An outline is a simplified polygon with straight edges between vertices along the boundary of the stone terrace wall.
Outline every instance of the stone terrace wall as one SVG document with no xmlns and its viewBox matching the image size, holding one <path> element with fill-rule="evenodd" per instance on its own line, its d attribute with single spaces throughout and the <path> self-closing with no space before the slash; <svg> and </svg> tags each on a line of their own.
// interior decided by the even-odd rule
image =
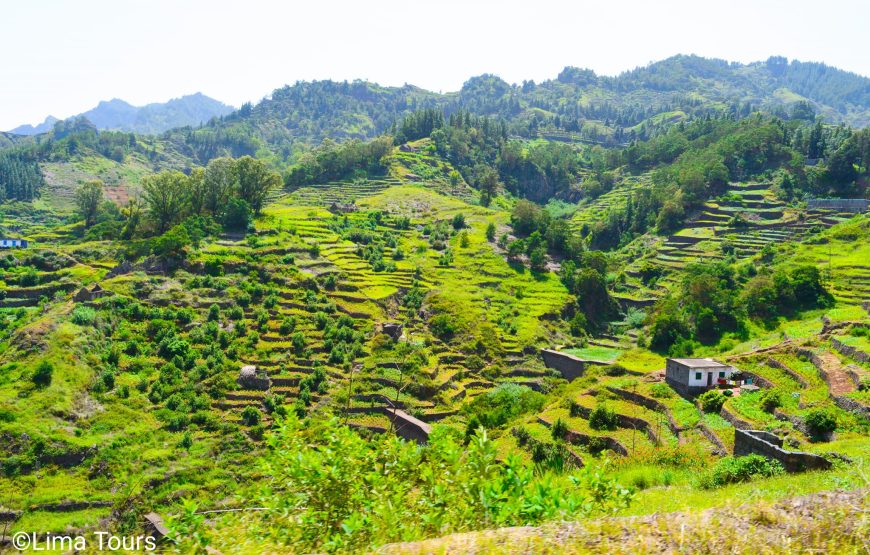
<svg viewBox="0 0 870 555">
<path fill-rule="evenodd" d="M 558 370 L 566 380 L 571 381 L 583 375 L 587 367 L 594 365 L 605 366 L 608 364 L 602 362 L 585 360 L 569 354 L 549 349 L 541 349 L 541 355 L 546 366 Z"/>
<path fill-rule="evenodd" d="M 620 389 L 610 386 L 606 386 L 606 389 L 612 393 L 619 396 L 628 401 L 639 405 L 654 411 L 660 412 L 666 416 L 668 422 L 668 426 L 673 433 L 678 436 L 684 429 L 677 424 L 669 410 L 665 405 L 654 399 L 631 391 Z"/>
<path fill-rule="evenodd" d="M 808 382 L 799 374 L 790 368 L 785 364 L 771 357 L 767 357 L 766 364 L 771 367 L 776 368 L 781 370 L 797 381 L 803 388 L 809 387 Z"/>
<path fill-rule="evenodd" d="M 735 433 L 734 456 L 742 456 L 752 454 L 757 454 L 780 461 L 787 472 L 797 472 L 815 469 L 829 469 L 832 463 L 823 457 L 812 453 L 788 451 L 782 449 L 782 440 L 774 434 L 758 430 L 744 430 L 736 429 Z"/>
<path fill-rule="evenodd" d="M 870 354 L 854 347 L 843 343 L 835 338 L 831 338 L 831 343 L 834 348 L 842 354 L 853 359 L 854 360 L 861 363 L 866 363 L 870 362 Z"/>
</svg>

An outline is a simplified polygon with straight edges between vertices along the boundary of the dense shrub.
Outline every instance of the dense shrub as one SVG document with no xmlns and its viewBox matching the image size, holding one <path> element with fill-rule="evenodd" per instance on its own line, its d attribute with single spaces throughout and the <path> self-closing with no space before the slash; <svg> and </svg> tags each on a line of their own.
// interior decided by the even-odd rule
<svg viewBox="0 0 870 555">
<path fill-rule="evenodd" d="M 811 409 L 805 416 L 805 422 L 813 436 L 817 439 L 821 439 L 836 430 L 837 426 L 836 418 L 828 411 L 824 409 Z"/>
<path fill-rule="evenodd" d="M 32 376 L 33 383 L 39 387 L 46 387 L 50 385 L 52 381 L 54 369 L 53 365 L 49 362 L 43 359 L 37 366 Z"/>
<path fill-rule="evenodd" d="M 271 448 L 265 456 L 263 495 L 272 510 L 262 512 L 263 525 L 276 534 L 271 538 L 297 552 L 364 551 L 372 545 L 441 535 L 463 530 L 538 524 L 544 520 L 561 519 L 572 520 L 583 516 L 607 514 L 630 503 L 631 493 L 597 470 L 581 469 L 564 476 L 542 468 L 539 475 L 533 467 L 510 455 L 499 465 L 496 449 L 483 430 L 475 434 L 467 448 L 462 448 L 448 433 L 433 433 L 427 446 L 422 447 L 384 435 L 369 441 L 334 421 L 301 424 L 292 414 L 268 440 Z"/>
<path fill-rule="evenodd" d="M 561 418 L 557 418 L 557 419 L 553 424 L 551 428 L 551 434 L 554 440 L 562 440 L 566 437 L 568 430 L 568 426 Z"/>
<path fill-rule="evenodd" d="M 618 415 L 601 403 L 592 410 L 589 416 L 589 427 L 595 430 L 613 430 L 617 428 L 618 424 Z"/>
<path fill-rule="evenodd" d="M 782 406 L 783 399 L 782 398 L 782 394 L 778 389 L 772 388 L 763 391 L 760 396 L 760 403 L 762 410 L 771 413 L 777 408 Z"/>
<path fill-rule="evenodd" d="M 247 426 L 254 426 L 260 423 L 262 416 L 260 411 L 256 408 L 252 406 L 248 406 L 242 411 L 241 416 L 243 424 Z"/>
<path fill-rule="evenodd" d="M 92 326 L 96 318 L 96 313 L 94 309 L 86 306 L 77 306 L 72 313 L 72 323 L 83 326 Z"/>
<path fill-rule="evenodd" d="M 652 397 L 661 399 L 665 398 L 669 398 L 673 397 L 674 393 L 670 386 L 665 383 L 655 383 L 650 389 Z"/>
<path fill-rule="evenodd" d="M 449 314 L 437 314 L 430 319 L 429 326 L 433 334 L 442 339 L 448 339 L 456 333 L 457 329 L 456 324 Z"/>
<path fill-rule="evenodd" d="M 727 398 L 718 390 L 712 389 L 714 390 L 709 390 L 701 394 L 698 399 L 704 412 L 714 414 L 719 413 Z"/>
<path fill-rule="evenodd" d="M 710 489 L 733 483 L 745 482 L 757 477 L 769 477 L 784 473 L 783 465 L 778 461 L 770 460 L 756 453 L 741 457 L 726 457 L 718 461 L 711 469 L 701 476 L 699 484 L 703 489 Z"/>
<path fill-rule="evenodd" d="M 545 398 L 541 393 L 536 392 L 525 386 L 511 383 L 505 383 L 498 386 L 477 397 L 465 407 L 465 411 L 469 418 L 467 430 L 472 434 L 481 426 L 489 429 L 499 427 L 507 423 L 514 418 L 524 413 L 540 411 L 543 406 Z"/>
</svg>

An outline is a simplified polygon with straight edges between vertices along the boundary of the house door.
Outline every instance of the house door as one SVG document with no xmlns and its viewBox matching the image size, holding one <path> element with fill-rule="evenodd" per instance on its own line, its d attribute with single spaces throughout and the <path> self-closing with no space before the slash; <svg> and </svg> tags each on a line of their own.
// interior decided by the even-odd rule
<svg viewBox="0 0 870 555">
<path fill-rule="evenodd" d="M 708 372 L 707 375 L 707 387 L 711 387 L 712 385 L 713 378 L 713 374 L 712 372 Z"/>
</svg>

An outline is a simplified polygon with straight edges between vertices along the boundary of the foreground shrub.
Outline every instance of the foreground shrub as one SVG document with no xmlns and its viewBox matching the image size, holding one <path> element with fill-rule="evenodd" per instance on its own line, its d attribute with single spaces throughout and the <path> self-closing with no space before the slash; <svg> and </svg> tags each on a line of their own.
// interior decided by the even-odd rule
<svg viewBox="0 0 870 555">
<path fill-rule="evenodd" d="M 559 417 L 554 423 L 551 429 L 551 434 L 554 440 L 561 440 L 565 438 L 568 432 L 568 428 L 566 423 Z"/>
<path fill-rule="evenodd" d="M 368 441 L 336 421 L 303 423 L 291 415 L 268 437 L 269 450 L 262 460 L 264 473 L 270 479 L 261 491 L 263 504 L 272 510 L 262 512 L 259 532 L 299 552 L 361 551 L 375 544 L 416 539 L 467 530 L 536 524 L 551 519 L 576 519 L 587 515 L 608 514 L 629 505 L 631 493 L 598 470 L 586 468 L 567 474 L 539 471 L 516 456 L 508 456 L 504 463 L 498 463 L 496 449 L 483 430 L 477 431 L 466 449 L 449 434 L 434 433 L 426 447 L 385 435 Z"/>
<path fill-rule="evenodd" d="M 674 396 L 674 392 L 668 384 L 664 383 L 655 383 L 650 389 L 652 397 L 659 399 L 670 398 Z"/>
<path fill-rule="evenodd" d="M 701 476 L 699 486 L 705 489 L 710 489 L 733 483 L 745 482 L 758 477 L 769 477 L 784 473 L 783 465 L 778 461 L 770 460 L 756 453 L 741 457 L 726 457 L 718 461 L 711 469 Z"/>
</svg>

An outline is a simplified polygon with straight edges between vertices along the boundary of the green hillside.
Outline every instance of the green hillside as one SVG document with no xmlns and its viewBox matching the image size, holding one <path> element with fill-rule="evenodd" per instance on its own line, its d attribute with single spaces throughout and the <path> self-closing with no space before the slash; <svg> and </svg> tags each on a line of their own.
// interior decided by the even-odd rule
<svg viewBox="0 0 870 555">
<path fill-rule="evenodd" d="M 682 56 L 610 79 L 567 68 L 556 81 L 513 88 L 490 76 L 472 79 L 460 93 L 441 96 L 411 87 L 392 89 L 364 83 L 300 83 L 209 125 L 152 136 L 96 130 L 85 118 L 58 123 L 50 134 L 18 140 L 0 152 L 0 232 L 29 244 L 0 251 L 0 520 L 7 536 L 21 531 L 139 534 L 152 513 L 164 519 L 174 540 L 166 552 L 453 552 L 456 540 L 482 552 L 500 550 L 503 535 L 553 551 L 554 536 L 577 553 L 593 548 L 585 529 L 612 545 L 621 538 L 680 550 L 684 540 L 746 552 L 746 542 L 677 528 L 719 515 L 767 538 L 770 552 L 784 552 L 799 532 L 808 549 L 848 552 L 866 530 L 866 467 L 870 458 L 870 216 L 865 207 L 870 181 L 870 132 L 775 110 L 766 95 L 813 97 L 820 110 L 855 112 L 865 102 L 853 76 L 819 66 L 773 60 L 747 66 Z M 738 368 L 755 388 L 723 383 L 695 396 L 664 379 L 666 358 L 713 358 Z M 777 457 L 734 453 L 746 428 L 774 434 L 786 449 L 824 468 L 786 467 Z"/>
</svg>

